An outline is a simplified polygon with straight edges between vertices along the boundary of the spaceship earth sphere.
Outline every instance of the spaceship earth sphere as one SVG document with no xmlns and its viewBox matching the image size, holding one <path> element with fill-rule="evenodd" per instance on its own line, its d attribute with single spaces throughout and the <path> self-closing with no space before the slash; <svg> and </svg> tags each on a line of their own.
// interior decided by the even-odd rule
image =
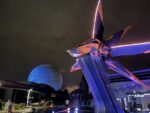
<svg viewBox="0 0 150 113">
<path fill-rule="evenodd" d="M 48 64 L 42 64 L 38 66 L 34 68 L 33 68 L 29 74 L 28 78 L 28 82 L 36 83 L 40 84 L 44 84 L 49 86 L 55 89 L 56 90 L 57 90 L 61 89 L 62 85 L 62 76 L 60 72 L 55 68 Z"/>
</svg>

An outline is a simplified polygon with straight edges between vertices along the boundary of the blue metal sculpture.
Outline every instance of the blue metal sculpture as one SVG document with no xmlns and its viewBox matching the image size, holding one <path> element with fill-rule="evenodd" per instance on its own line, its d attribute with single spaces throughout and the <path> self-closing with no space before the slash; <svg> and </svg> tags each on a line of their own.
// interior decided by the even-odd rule
<svg viewBox="0 0 150 113">
<path fill-rule="evenodd" d="M 110 56 L 111 56 L 131 55 L 145 53 L 149 53 L 150 47 L 150 43 L 147 44 L 147 46 L 141 46 L 141 48 L 137 50 L 134 50 L 135 46 L 137 46 L 137 44 L 132 44 L 132 46 L 128 46 L 131 48 L 129 49 L 124 49 L 122 53 L 118 53 L 120 47 L 111 47 L 120 40 L 128 30 L 131 26 L 125 27 L 127 28 L 122 29 L 113 35 L 112 35 L 110 40 L 106 41 L 103 38 L 103 32 L 104 30 L 102 12 L 102 5 L 101 0 L 99 0 L 97 4 L 94 21 L 94 24 L 92 34 L 92 38 L 91 38 L 85 42 L 78 46 L 72 49 L 67 50 L 68 53 L 72 56 L 76 58 L 76 63 L 72 66 L 71 71 L 72 72 L 81 69 L 83 72 L 94 98 L 95 102 L 96 109 L 95 113 L 124 113 L 124 112 L 121 107 L 120 107 L 116 101 L 115 97 L 114 97 L 110 87 L 110 83 L 108 79 L 107 71 L 107 67 L 112 70 L 118 73 L 139 84 L 140 84 L 146 88 L 150 88 L 147 86 L 128 70 L 118 62 L 113 60 L 112 60 Z M 124 47 L 126 46 L 121 46 Z"/>
</svg>

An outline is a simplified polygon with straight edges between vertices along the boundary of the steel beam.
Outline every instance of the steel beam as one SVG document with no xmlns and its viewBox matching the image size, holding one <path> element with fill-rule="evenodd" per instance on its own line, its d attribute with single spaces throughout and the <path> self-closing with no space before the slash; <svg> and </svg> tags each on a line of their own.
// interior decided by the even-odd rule
<svg viewBox="0 0 150 113">
<path fill-rule="evenodd" d="M 95 113 L 124 113 L 123 109 L 121 107 L 113 95 L 113 91 L 112 93 L 111 88 L 109 80 L 107 74 L 105 63 L 103 58 L 96 57 L 89 54 L 86 55 L 79 58 L 79 63 L 81 67 L 81 69 L 87 81 L 89 87 L 94 98 L 95 104 Z"/>
</svg>

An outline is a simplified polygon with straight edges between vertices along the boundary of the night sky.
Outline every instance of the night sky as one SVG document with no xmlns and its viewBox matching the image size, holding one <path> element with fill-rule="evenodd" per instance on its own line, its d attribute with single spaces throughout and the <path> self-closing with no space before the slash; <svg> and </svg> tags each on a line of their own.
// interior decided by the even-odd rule
<svg viewBox="0 0 150 113">
<path fill-rule="evenodd" d="M 93 16 L 97 0 L 0 0 L 0 79 L 5 79 L 17 81 L 26 81 L 29 73 L 34 67 L 40 64 L 50 64 L 58 68 L 62 72 L 64 81 L 64 86 L 78 84 L 82 75 L 81 72 L 69 73 L 69 69 L 75 60 L 64 51 L 78 44 L 84 40 L 90 38 L 93 20 Z M 110 35 L 120 29 L 128 25 L 133 25 L 132 29 L 128 33 L 121 41 L 119 44 L 135 43 L 138 42 L 150 41 L 150 10 L 149 3 L 150 5 L 150 0 L 103 0 L 103 10 L 105 29 L 105 35 L 106 37 Z M 140 55 L 133 57 L 124 57 L 118 58 L 120 61 L 132 70 L 137 66 L 140 68 L 144 68 L 144 66 L 148 68 L 150 55 Z"/>
</svg>

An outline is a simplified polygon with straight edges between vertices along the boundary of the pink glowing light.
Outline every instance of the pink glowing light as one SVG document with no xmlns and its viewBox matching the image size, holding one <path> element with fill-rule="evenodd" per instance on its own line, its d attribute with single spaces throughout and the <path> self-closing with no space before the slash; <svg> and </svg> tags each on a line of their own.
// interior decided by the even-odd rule
<svg viewBox="0 0 150 113">
<path fill-rule="evenodd" d="M 145 54 L 150 53 L 150 50 L 148 50 L 144 52 Z"/>
<path fill-rule="evenodd" d="M 94 17 L 94 21 L 92 34 L 92 39 L 94 39 L 95 30 L 96 24 L 97 15 L 99 7 L 99 6 L 101 2 L 100 0 L 98 0 L 98 1 L 95 13 Z"/>
<path fill-rule="evenodd" d="M 117 48 L 130 46 L 143 45 L 150 44 L 150 42 L 144 42 L 142 43 L 137 43 L 131 44 L 121 45 L 110 47 L 113 48 Z"/>
</svg>

